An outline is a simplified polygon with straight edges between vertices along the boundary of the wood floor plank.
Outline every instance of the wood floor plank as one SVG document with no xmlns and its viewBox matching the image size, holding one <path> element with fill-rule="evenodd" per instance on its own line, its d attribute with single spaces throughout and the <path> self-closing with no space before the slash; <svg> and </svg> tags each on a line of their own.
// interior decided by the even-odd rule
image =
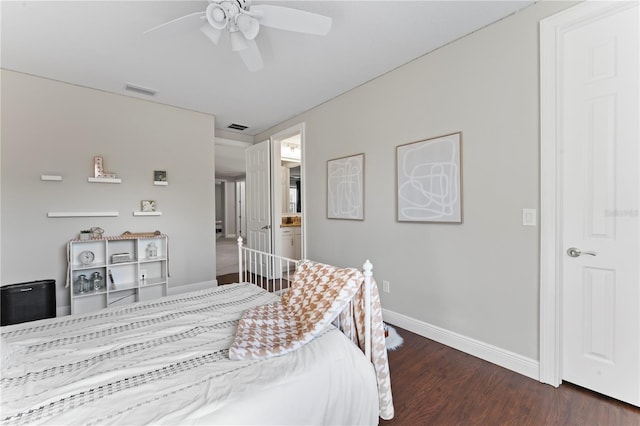
<svg viewBox="0 0 640 426">
<path fill-rule="evenodd" d="M 380 425 L 434 426 L 473 425 L 553 426 L 578 425 L 640 426 L 640 408 L 610 398 L 568 383 L 555 388 L 394 326 L 405 342 L 398 350 L 388 352 L 395 411 L 395 418 L 389 421 L 381 420 Z"/>
</svg>

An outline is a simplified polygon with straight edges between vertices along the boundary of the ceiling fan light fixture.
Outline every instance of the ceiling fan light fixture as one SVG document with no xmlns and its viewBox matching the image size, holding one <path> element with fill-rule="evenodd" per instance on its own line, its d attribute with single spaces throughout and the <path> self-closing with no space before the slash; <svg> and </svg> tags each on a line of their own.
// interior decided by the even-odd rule
<svg viewBox="0 0 640 426">
<path fill-rule="evenodd" d="M 225 28 L 228 24 L 228 20 L 227 13 L 223 7 L 219 4 L 215 3 L 210 3 L 207 7 L 205 14 L 206 18 L 209 23 L 213 28 L 221 30 Z"/>
<path fill-rule="evenodd" d="M 231 31 L 230 34 L 230 39 L 231 47 L 232 51 L 237 52 L 245 50 L 248 48 L 247 40 L 240 31 Z"/>
<path fill-rule="evenodd" d="M 215 45 L 217 45 L 220 39 L 222 32 L 222 30 L 213 27 L 208 24 L 204 24 L 200 29 L 201 32 Z"/>
<path fill-rule="evenodd" d="M 239 30 L 244 36 L 246 38 L 253 41 L 258 34 L 260 27 L 258 20 L 246 14 L 240 14 L 236 15 L 236 25 Z"/>
</svg>

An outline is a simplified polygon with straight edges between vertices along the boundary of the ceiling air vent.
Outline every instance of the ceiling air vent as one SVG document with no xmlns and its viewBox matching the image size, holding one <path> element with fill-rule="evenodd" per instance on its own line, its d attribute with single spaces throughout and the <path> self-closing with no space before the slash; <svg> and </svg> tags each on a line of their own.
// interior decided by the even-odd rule
<svg viewBox="0 0 640 426">
<path fill-rule="evenodd" d="M 126 83 L 125 90 L 129 91 L 148 96 L 155 96 L 159 90 L 144 87 L 142 86 L 129 83 Z"/>
<path fill-rule="evenodd" d="M 247 126 L 234 123 L 230 125 L 229 124 L 228 128 L 236 130 L 243 131 L 249 127 Z"/>
</svg>

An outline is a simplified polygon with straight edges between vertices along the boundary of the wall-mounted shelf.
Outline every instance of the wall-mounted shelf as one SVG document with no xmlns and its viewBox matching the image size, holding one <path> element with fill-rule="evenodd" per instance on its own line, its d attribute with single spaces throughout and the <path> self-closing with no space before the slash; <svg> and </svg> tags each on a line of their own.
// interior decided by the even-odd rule
<svg viewBox="0 0 640 426">
<path fill-rule="evenodd" d="M 115 217 L 119 216 L 119 212 L 48 212 L 47 215 L 49 218 L 84 217 Z"/>
<path fill-rule="evenodd" d="M 133 214 L 133 216 L 161 216 L 162 214 L 163 213 L 158 211 L 150 212 L 146 212 L 134 211 Z"/>
<path fill-rule="evenodd" d="M 154 181 L 154 185 L 159 186 L 168 186 L 168 182 L 166 181 Z"/>
<path fill-rule="evenodd" d="M 108 178 L 92 177 L 88 177 L 88 182 L 95 183 L 108 183 L 117 184 L 121 183 L 122 180 L 119 178 Z"/>
<path fill-rule="evenodd" d="M 44 181 L 62 181 L 62 176 L 58 175 L 41 175 L 41 180 Z"/>
</svg>

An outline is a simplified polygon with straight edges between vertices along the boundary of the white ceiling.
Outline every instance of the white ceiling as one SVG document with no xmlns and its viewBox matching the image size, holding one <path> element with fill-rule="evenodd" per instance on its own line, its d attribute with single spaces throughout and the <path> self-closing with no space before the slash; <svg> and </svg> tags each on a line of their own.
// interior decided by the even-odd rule
<svg viewBox="0 0 640 426">
<path fill-rule="evenodd" d="M 306 35 L 262 27 L 256 39 L 264 60 L 264 69 L 254 73 L 247 71 L 237 54 L 230 51 L 228 39 L 224 38 L 216 47 L 198 31 L 198 21 L 186 20 L 145 35 L 143 31 L 168 20 L 207 8 L 207 1 L 5 1 L 1 5 L 1 64 L 3 68 L 144 99 L 149 97 L 124 91 L 126 82 L 159 90 L 153 101 L 216 115 L 217 130 L 236 122 L 250 127 L 241 134 L 252 136 L 326 101 L 460 37 L 498 20 L 532 3 L 528 1 L 256 1 L 256 4 L 276 4 L 322 14 L 333 18 L 333 27 L 327 36 Z"/>
</svg>

